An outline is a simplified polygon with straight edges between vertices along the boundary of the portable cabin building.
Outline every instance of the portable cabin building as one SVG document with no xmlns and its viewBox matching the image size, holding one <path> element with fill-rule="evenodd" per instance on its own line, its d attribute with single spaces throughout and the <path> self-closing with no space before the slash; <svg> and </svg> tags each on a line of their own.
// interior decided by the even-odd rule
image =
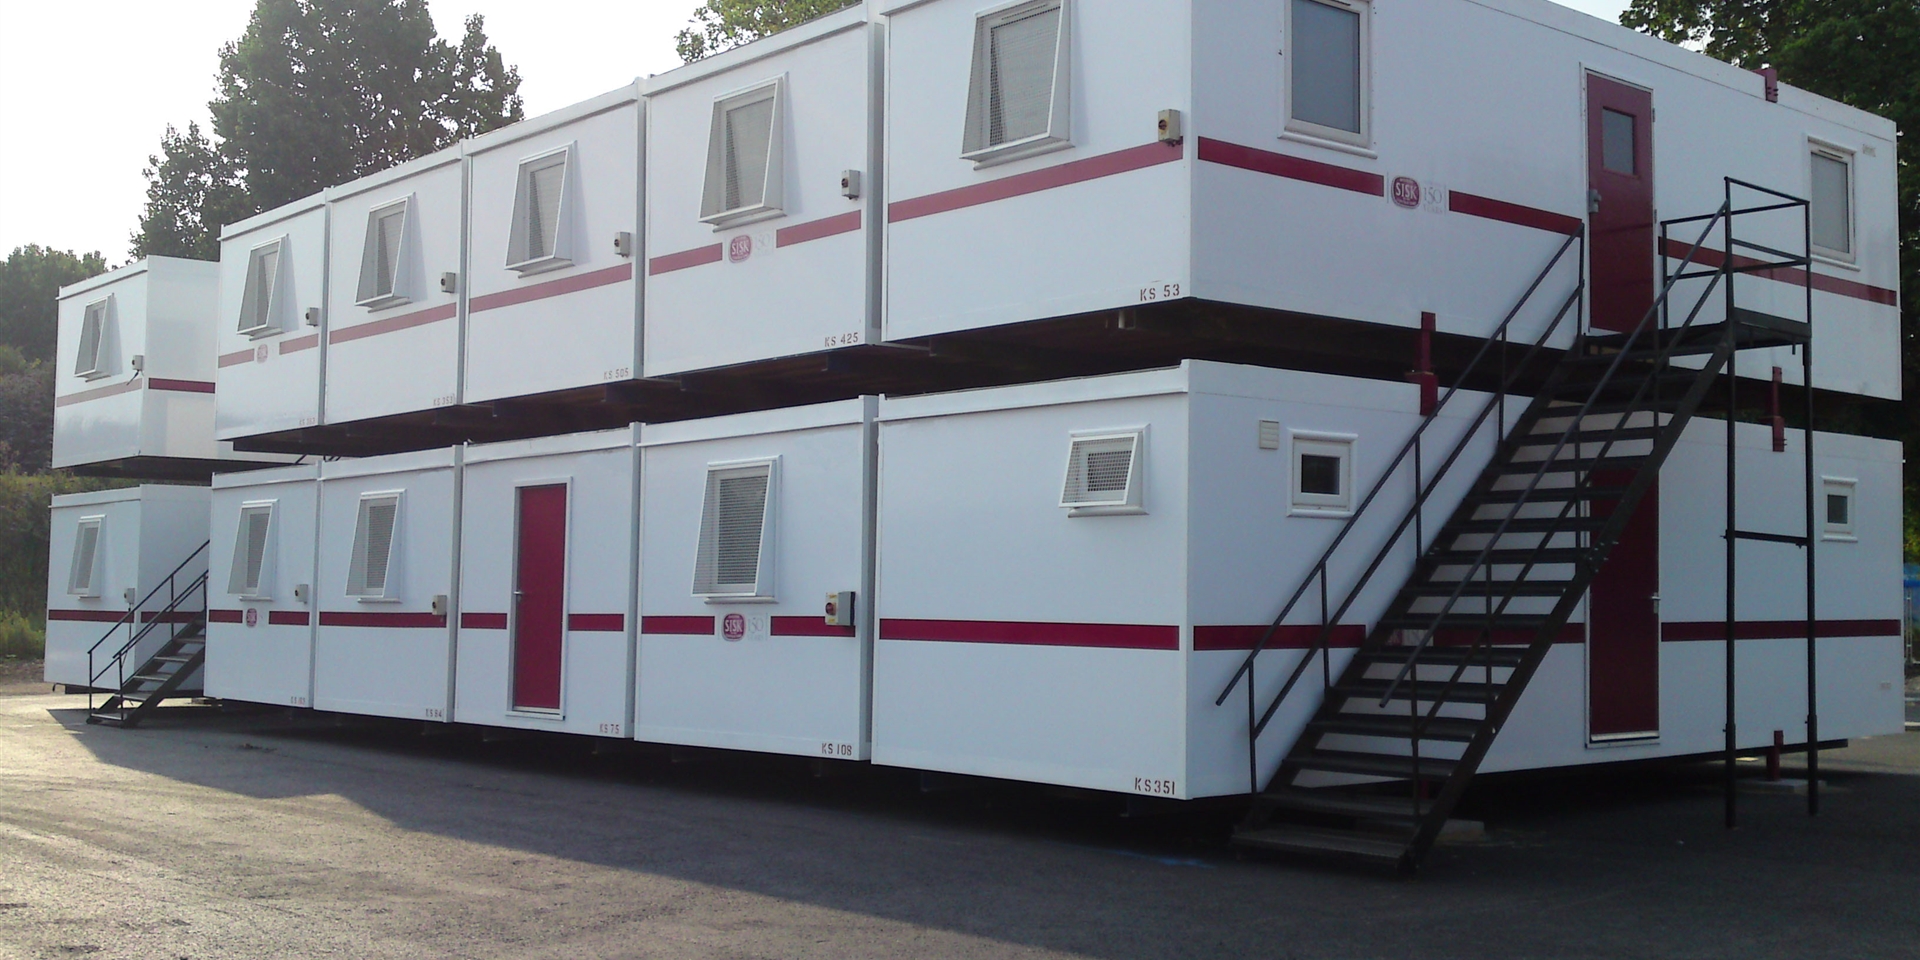
<svg viewBox="0 0 1920 960">
<path fill-rule="evenodd" d="M 464 256 L 462 226 L 466 217 L 466 170 L 459 149 L 449 148 L 327 191 L 327 311 L 323 419 L 328 425 L 453 405 L 458 402 L 462 319 L 458 293 Z"/>
<path fill-rule="evenodd" d="M 196 621 L 205 605 L 204 595 L 192 595 L 192 583 L 207 570 L 207 489 L 182 485 L 142 485 L 135 487 L 55 496 L 51 505 L 47 591 L 45 680 L 77 689 L 120 686 L 123 677 L 111 661 L 118 651 L 144 629 L 147 633 L 123 659 L 126 677 L 164 645 L 174 631 Z M 177 596 L 187 601 L 167 610 Z"/>
<path fill-rule="evenodd" d="M 642 101 L 632 84 L 593 99 L 483 135 L 462 145 L 468 167 L 470 219 L 466 228 L 464 382 L 461 401 L 470 403 L 603 386 L 632 378 L 638 368 L 640 291 L 634 261 L 638 254 Z"/>
<path fill-rule="evenodd" d="M 316 194 L 226 227 L 222 232 L 218 308 L 216 316 L 215 435 L 220 441 L 245 443 L 250 437 L 316 427 L 321 423 L 322 380 L 329 301 L 327 287 L 330 215 L 323 194 Z"/>
<path fill-rule="evenodd" d="M 217 698 L 306 708 L 312 704 L 315 603 L 320 464 L 305 464 L 214 477 L 211 495 L 210 581 L 207 638 L 206 693 Z"/>
<path fill-rule="evenodd" d="M 314 708 L 357 714 L 447 721 L 453 689 L 453 629 L 450 622 L 458 553 L 460 447 L 323 463 L 319 491 L 319 545 L 314 592 L 317 621 L 312 677 Z"/>
<path fill-rule="evenodd" d="M 637 553 L 640 527 L 635 510 L 639 426 L 630 428 L 471 446 L 465 451 L 461 499 L 459 621 L 453 719 L 458 722 L 611 737 L 631 736 Z"/>
<path fill-rule="evenodd" d="M 1712 213 L 1725 201 L 1728 176 L 1810 200 L 1814 266 L 1740 279 L 1747 306 L 1798 319 L 1811 283 L 1817 387 L 1872 397 L 1897 398 L 1898 253 L 1893 123 L 1544 0 L 1114 0 L 1039 0 L 995 6 L 956 0 L 878 0 L 887 35 L 885 198 L 886 339 L 921 344 L 961 334 L 1054 349 L 1114 349 L 1130 341 L 1099 332 L 1116 310 L 1135 311 L 1120 328 L 1189 336 L 1188 355 L 1221 355 L 1218 335 L 1294 354 L 1289 364 L 1328 368 L 1402 341 L 1377 335 L 1437 313 L 1439 333 L 1486 337 L 1557 247 L 1586 228 L 1595 327 L 1615 331 L 1636 322 L 1655 293 L 1659 220 Z M 1736 236 L 1798 254 L 1804 232 L 1797 213 L 1769 225 L 1748 217 Z M 1742 374 L 1798 381 L 1798 364 L 1759 350 L 1739 359 Z M 1672 268 L 1705 223 L 1675 228 L 1661 253 Z M 1090 314 L 1099 323 L 1026 331 L 1023 322 Z M 1719 228 L 1692 262 L 1711 266 L 1727 255 Z M 1218 305 L 1278 311 L 1247 316 Z M 1575 330 L 1566 328 L 1549 345 L 1566 346 Z"/>
<path fill-rule="evenodd" d="M 1183 799 L 1248 792 L 1247 711 L 1241 696 L 1214 705 L 1235 671 L 1421 419 L 1418 386 L 1195 361 L 1176 369 L 883 401 L 880 411 L 878 634 L 874 671 L 873 759 L 877 763 Z M 1724 423 L 1692 421 L 1658 486 L 1635 516 L 1653 524 L 1603 568 L 1657 576 L 1595 581 L 1601 608 L 1651 612 L 1650 631 L 1593 622 L 1584 608 L 1563 631 L 1500 733 L 1482 770 L 1527 769 L 1708 752 L 1719 747 L 1723 645 L 1715 614 L 1724 602 L 1717 489 L 1725 474 Z M 1896 553 L 1899 447 L 1891 442 L 1816 433 L 1816 457 L 1826 487 L 1875 506 L 1842 508 L 1820 547 L 1820 690 L 1823 739 L 1899 731 Z M 1803 730 L 1805 606 L 1779 583 L 1800 581 L 1799 555 L 1790 550 L 1740 567 L 1740 655 L 1752 680 L 1739 695 L 1741 748 L 1764 747 L 1774 730 Z M 1737 424 L 1747 517 L 1798 516 L 1800 456 L 1775 455 L 1766 427 Z M 1338 674 L 1413 566 L 1412 548 L 1389 552 L 1381 573 L 1333 627 L 1328 677 Z M 1319 635 L 1321 611 L 1310 599 L 1273 635 L 1255 673 L 1264 705 Z M 1385 488 L 1350 536 L 1366 549 L 1335 558 L 1333 602 L 1412 503 L 1412 481 Z M 1323 673 L 1309 669 L 1260 742 L 1260 782 L 1265 784 L 1321 699 Z M 1473 478 L 1455 470 L 1428 500 L 1427 531 L 1445 520 Z M 1466 418 L 1444 410 L 1427 436 L 1439 451 L 1463 434 Z M 1485 458 L 1492 444 L 1477 435 L 1464 459 Z"/>
<path fill-rule="evenodd" d="M 641 602 L 636 737 L 640 740 L 842 759 L 867 759 L 872 638 L 871 589 L 876 397 L 647 427 L 643 440 Z"/>
<path fill-rule="evenodd" d="M 882 75 L 883 29 L 869 19 L 868 4 L 857 4 L 800 26 L 642 81 L 647 93 L 647 254 L 645 376 L 663 376 L 878 342 L 880 134 L 877 111 Z"/>
<path fill-rule="evenodd" d="M 267 458 L 235 455 L 230 445 L 215 440 L 214 328 L 219 287 L 219 263 L 150 256 L 97 277 L 62 288 L 59 293 L 54 398 L 52 466 L 94 473 L 165 479 L 203 479 L 222 462 L 235 469 Z"/>
</svg>

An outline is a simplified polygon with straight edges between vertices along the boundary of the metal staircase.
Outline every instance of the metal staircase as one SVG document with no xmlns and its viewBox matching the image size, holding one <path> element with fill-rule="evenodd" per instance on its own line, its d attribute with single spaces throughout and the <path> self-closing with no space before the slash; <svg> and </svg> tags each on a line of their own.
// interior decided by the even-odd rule
<svg viewBox="0 0 1920 960">
<path fill-rule="evenodd" d="M 1733 302 L 1734 275 L 1811 266 L 1811 259 L 1735 237 L 1735 218 L 1795 210 L 1804 229 L 1805 201 L 1729 178 L 1722 207 L 1709 215 L 1665 222 L 1661 228 L 1702 226 L 1636 327 L 1628 333 L 1585 332 L 1554 362 L 1544 346 L 1568 314 L 1579 315 L 1585 276 L 1512 369 L 1504 368 L 1509 327 L 1578 238 L 1570 238 L 1387 468 L 1215 702 L 1217 706 L 1240 688 L 1246 699 L 1251 809 L 1235 836 L 1236 845 L 1272 851 L 1346 857 L 1411 871 L 1430 849 L 1534 673 L 1575 610 L 1686 426 L 1738 349 L 1809 343 L 1809 324 L 1743 310 Z M 1337 676 L 1329 637 L 1396 548 L 1416 555 L 1410 576 Z M 1318 583 L 1321 615 L 1317 641 L 1295 662 L 1279 690 L 1259 710 L 1254 673 L 1270 638 Z M 1430 474 L 1423 472 L 1423 446 L 1446 404 L 1488 359 L 1499 345 L 1498 385 Z M 1259 738 L 1316 661 L 1324 696 L 1270 780 L 1262 786 Z M 1440 484 L 1486 425 L 1500 438 L 1490 460 L 1444 524 L 1427 537 L 1424 509 Z M 1411 473 L 1413 502 L 1374 554 L 1344 559 L 1339 552 L 1387 484 Z M 1545 371 L 1545 380 L 1508 430 L 1506 394 Z M 1335 559 L 1360 573 L 1337 606 L 1328 580 Z M 1693 280 L 1705 285 L 1675 324 L 1676 289 Z M 1706 241 L 1718 232 L 1725 245 L 1717 267 L 1701 267 Z M 1765 195 L 1758 205 L 1734 208 L 1735 189 Z M 1725 304 L 1716 323 L 1699 320 L 1718 292 Z M 1766 261 L 1731 254 L 1738 249 L 1767 254 Z"/>
<path fill-rule="evenodd" d="M 203 571 L 181 584 L 182 573 L 208 550 L 209 542 L 204 542 L 108 630 L 88 651 L 90 681 L 88 723 L 134 728 L 167 698 L 201 696 L 200 671 L 205 659 L 208 572 Z M 162 630 L 167 633 L 157 650 L 130 671 L 127 665 L 150 635 Z M 96 707 L 92 692 L 108 686 L 116 692 Z M 116 648 L 99 652 L 125 630 L 125 640 Z M 168 599 L 156 608 L 151 606 L 164 588 Z"/>
</svg>

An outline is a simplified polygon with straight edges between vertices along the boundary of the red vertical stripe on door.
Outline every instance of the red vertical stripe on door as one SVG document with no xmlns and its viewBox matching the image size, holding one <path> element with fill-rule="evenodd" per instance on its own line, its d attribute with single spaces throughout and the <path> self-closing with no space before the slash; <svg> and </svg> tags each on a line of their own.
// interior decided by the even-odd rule
<svg viewBox="0 0 1920 960">
<path fill-rule="evenodd" d="M 516 567 L 515 579 L 517 615 L 514 619 L 513 653 L 514 663 L 512 699 L 517 709 L 557 710 L 560 706 L 566 546 L 567 486 L 556 484 L 518 488 Z"/>
</svg>

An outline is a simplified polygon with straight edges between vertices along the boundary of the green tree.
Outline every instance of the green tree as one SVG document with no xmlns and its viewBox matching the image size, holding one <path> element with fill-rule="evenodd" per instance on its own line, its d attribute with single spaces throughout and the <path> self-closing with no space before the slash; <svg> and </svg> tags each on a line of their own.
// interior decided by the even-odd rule
<svg viewBox="0 0 1920 960">
<path fill-rule="evenodd" d="M 705 4 L 696 10 L 690 26 L 676 35 L 676 50 L 685 62 L 691 62 L 850 6 L 858 0 L 706 0 Z"/>
<path fill-rule="evenodd" d="M 209 260 L 219 259 L 219 233 L 223 224 L 239 221 L 254 213 L 236 163 L 217 149 L 192 122 L 184 135 L 169 125 L 162 139 L 161 155 L 148 157 L 149 166 L 141 172 L 148 178 L 147 203 L 131 239 L 131 253 L 136 258 L 154 255 Z"/>
<path fill-rule="evenodd" d="M 210 139 L 190 124 L 185 135 L 169 128 L 159 157 L 150 158 L 148 202 L 133 241 L 135 252 L 216 257 L 221 226 L 425 154 L 524 118 L 518 74 L 488 42 L 481 15 L 469 16 L 458 46 L 437 37 L 425 0 L 257 0 L 245 32 L 222 48 Z"/>
<path fill-rule="evenodd" d="M 31 245 L 15 248 L 0 265 L 0 344 L 12 345 L 28 360 L 51 360 L 54 353 L 57 324 L 57 292 L 60 288 L 105 272 L 106 264 L 102 254 L 95 252 L 82 255 Z"/>
</svg>

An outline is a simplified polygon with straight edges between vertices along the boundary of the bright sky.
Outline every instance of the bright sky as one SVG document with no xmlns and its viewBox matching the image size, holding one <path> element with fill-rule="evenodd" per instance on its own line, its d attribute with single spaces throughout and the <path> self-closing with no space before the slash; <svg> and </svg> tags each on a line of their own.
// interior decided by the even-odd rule
<svg viewBox="0 0 1920 960">
<path fill-rule="evenodd" d="M 219 46 L 241 35 L 255 0 L 93 0 L 57 2 L 0 1 L 0 256 L 27 242 L 83 252 L 101 250 L 112 264 L 124 261 L 147 184 L 140 172 L 168 124 L 210 126 L 206 103 L 213 96 Z M 679 64 L 672 37 L 689 19 L 700 0 L 428 0 L 441 37 L 458 40 L 464 18 L 475 11 L 486 15 L 486 33 L 509 63 L 519 67 L 527 115 L 539 115 Z M 1567 5 L 1612 21 L 1628 0 L 1560 0 Z"/>
</svg>

